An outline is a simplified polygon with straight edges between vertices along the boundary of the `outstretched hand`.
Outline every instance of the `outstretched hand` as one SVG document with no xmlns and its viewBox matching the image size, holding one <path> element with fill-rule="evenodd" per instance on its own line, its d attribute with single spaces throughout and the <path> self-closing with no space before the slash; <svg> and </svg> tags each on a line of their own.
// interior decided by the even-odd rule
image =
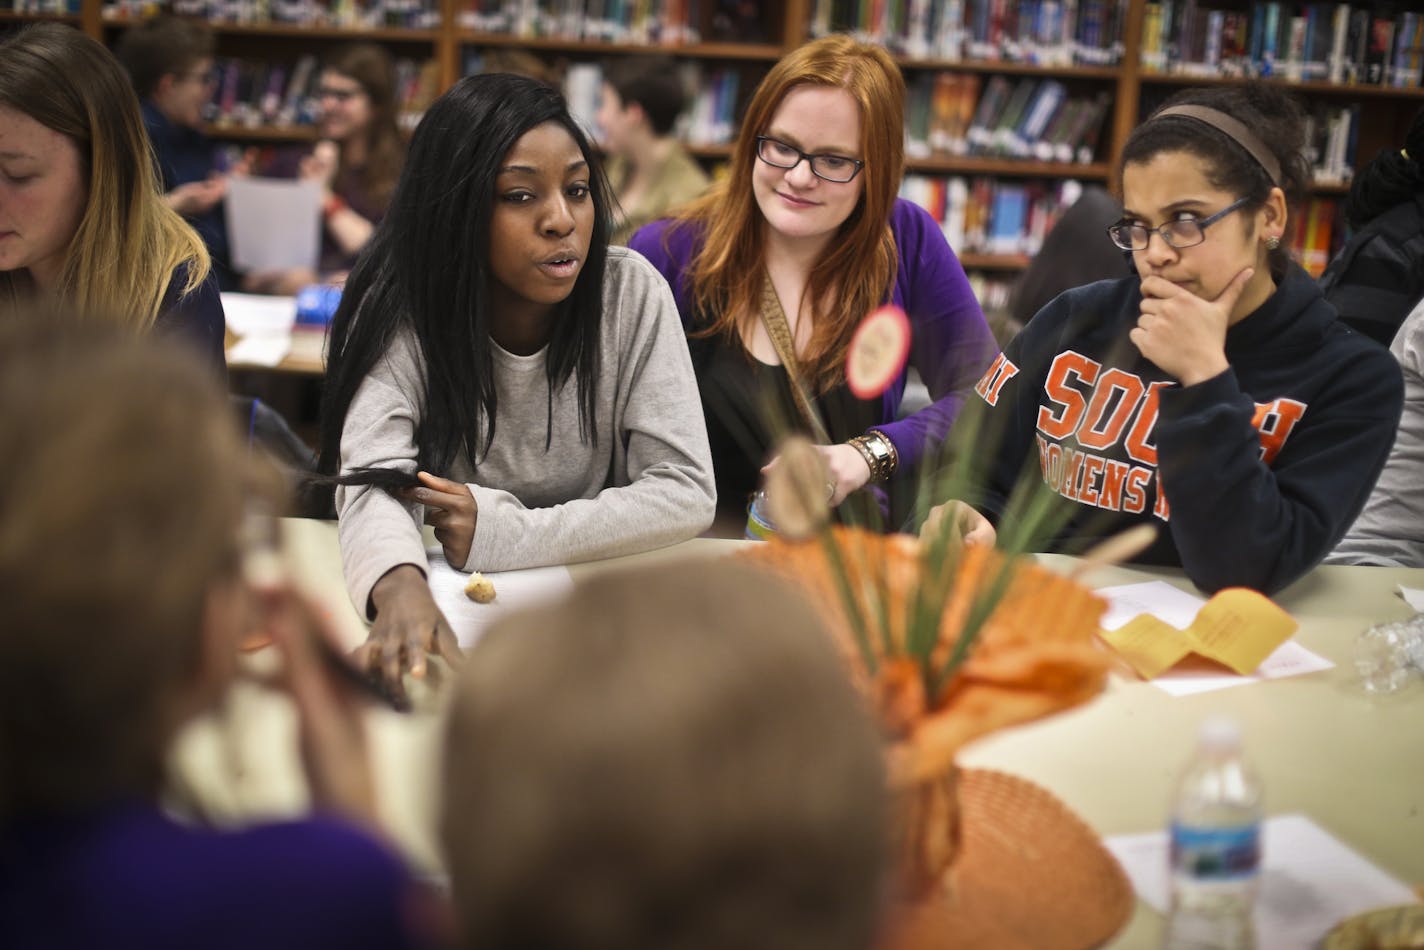
<svg viewBox="0 0 1424 950">
<path fill-rule="evenodd" d="M 975 508 L 960 500 L 952 499 L 932 509 L 921 528 L 920 537 L 923 542 L 932 542 L 944 530 L 949 530 L 952 543 L 993 546 L 996 541 L 996 532 L 991 522 Z"/>
<path fill-rule="evenodd" d="M 1184 386 L 1190 386 L 1218 375 L 1230 367 L 1224 351 L 1227 328 L 1233 311 L 1255 270 L 1249 266 L 1237 274 L 1214 300 L 1206 300 L 1159 276 L 1150 276 L 1141 281 L 1142 299 L 1140 317 L 1128 336 L 1143 355 Z"/>
<path fill-rule="evenodd" d="M 454 667 L 464 659 L 453 630 L 435 602 L 424 574 L 413 565 L 403 564 L 381 576 L 372 589 L 371 598 L 375 616 L 366 641 L 352 654 L 355 665 L 379 677 L 400 701 L 409 702 L 404 683 L 404 673 L 420 678 L 427 674 L 427 654 L 436 653 Z"/>
</svg>

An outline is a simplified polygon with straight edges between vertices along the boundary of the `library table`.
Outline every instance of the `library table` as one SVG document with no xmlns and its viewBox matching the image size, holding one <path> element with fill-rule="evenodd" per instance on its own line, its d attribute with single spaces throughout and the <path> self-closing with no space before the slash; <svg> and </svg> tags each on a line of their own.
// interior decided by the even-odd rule
<svg viewBox="0 0 1424 950">
<path fill-rule="evenodd" d="M 1163 829 L 1176 776 L 1192 750 L 1198 724 L 1207 714 L 1228 713 L 1243 725 L 1247 753 L 1263 780 L 1268 814 L 1302 813 L 1383 869 L 1413 886 L 1424 883 L 1424 687 L 1416 680 L 1400 693 L 1381 698 L 1365 694 L 1350 661 L 1354 640 L 1369 624 L 1406 618 L 1413 612 L 1395 591 L 1398 584 L 1424 588 L 1424 570 L 1321 566 L 1274 599 L 1300 621 L 1299 642 L 1337 664 L 1323 672 L 1173 698 L 1152 684 L 1113 677 L 1101 698 L 1066 713 L 994 734 L 964 749 L 960 764 L 1014 772 L 1051 790 L 1102 836 Z M 284 699 L 254 684 L 239 682 L 222 712 L 195 725 L 182 737 L 173 758 L 175 795 L 218 823 L 297 813 L 307 804 L 294 734 L 294 714 Z M 379 799 L 389 833 L 420 872 L 439 874 L 435 829 L 441 691 L 419 683 L 413 691 L 418 711 L 404 715 L 372 709 L 368 721 Z M 343 589 L 335 522 L 288 519 L 283 526 L 300 581 L 325 597 L 351 647 L 363 640 L 363 626 Z M 698 538 L 661 551 L 571 568 L 576 578 L 610 567 L 668 559 L 719 557 L 736 550 L 742 542 Z M 1117 567 L 1101 569 L 1086 579 L 1093 587 L 1160 579 L 1189 591 L 1192 587 L 1177 569 Z M 1158 947 L 1163 922 L 1139 901 L 1133 917 L 1112 947 Z M 1066 570 L 1075 560 L 1049 554 L 1039 559 L 1052 569 Z"/>
</svg>

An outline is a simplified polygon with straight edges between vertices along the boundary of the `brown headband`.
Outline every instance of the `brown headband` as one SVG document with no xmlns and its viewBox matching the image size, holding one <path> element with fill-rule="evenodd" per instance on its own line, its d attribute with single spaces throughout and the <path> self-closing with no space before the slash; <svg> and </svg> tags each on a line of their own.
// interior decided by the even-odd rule
<svg viewBox="0 0 1424 950">
<path fill-rule="evenodd" d="M 1223 133 L 1247 151 L 1267 173 L 1272 183 L 1281 185 L 1281 175 L 1279 162 L 1266 146 L 1246 125 L 1230 115 L 1213 108 L 1195 105 L 1180 105 L 1165 109 L 1153 116 L 1153 120 L 1173 116 L 1180 116 L 1195 120 L 1212 127 Z"/>
</svg>

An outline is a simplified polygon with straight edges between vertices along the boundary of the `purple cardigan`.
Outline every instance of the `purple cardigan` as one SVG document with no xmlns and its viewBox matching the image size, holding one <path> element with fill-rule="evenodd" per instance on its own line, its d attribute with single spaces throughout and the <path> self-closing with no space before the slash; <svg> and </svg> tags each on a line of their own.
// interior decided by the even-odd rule
<svg viewBox="0 0 1424 950">
<path fill-rule="evenodd" d="M 433 945 L 430 897 L 424 897 L 399 860 L 357 828 L 324 816 L 271 824 L 238 831 L 216 831 L 181 826 L 148 804 L 113 804 L 87 815 L 31 817 L 0 828 L 0 945 L 11 950 L 117 947 L 290 950 L 330 947 L 351 950 L 402 950 Z"/>
<path fill-rule="evenodd" d="M 966 398 L 998 349 L 960 263 L 949 246 L 938 224 L 919 205 L 897 198 L 890 216 L 890 225 L 898 253 L 897 275 L 888 301 L 900 306 L 910 318 L 913 332 L 909 363 L 920 373 L 933 401 L 929 406 L 901 420 L 895 421 L 906 386 L 907 373 L 904 369 L 883 394 L 881 418 L 876 426 L 896 445 L 904 472 L 942 443 Z M 672 219 L 662 219 L 639 230 L 629 243 L 661 272 L 671 285 L 685 328 L 694 323 L 687 269 L 701 244 L 701 230 L 695 226 L 674 227 Z"/>
</svg>

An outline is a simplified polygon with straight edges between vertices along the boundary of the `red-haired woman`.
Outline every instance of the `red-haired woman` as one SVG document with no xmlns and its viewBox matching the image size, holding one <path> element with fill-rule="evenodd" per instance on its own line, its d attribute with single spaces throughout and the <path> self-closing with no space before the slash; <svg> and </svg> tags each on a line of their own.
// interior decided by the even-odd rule
<svg viewBox="0 0 1424 950">
<path fill-rule="evenodd" d="M 824 446 L 837 506 L 855 490 L 912 468 L 928 449 L 939 445 L 976 380 L 997 349 L 962 268 L 930 214 L 896 197 L 903 170 L 905 82 L 886 51 L 837 35 L 806 44 L 778 62 L 752 95 L 732 154 L 730 174 L 680 216 L 646 226 L 629 242 L 661 271 L 672 286 L 690 341 L 712 447 L 720 507 L 743 511 L 774 441 L 766 398 L 779 398 L 782 420 L 803 429 L 781 353 L 790 342 L 797 367 L 825 423 L 831 444 Z M 913 329 L 910 359 L 931 393 L 929 406 L 897 420 L 907 379 L 903 370 L 882 395 L 866 400 L 853 396 L 843 378 L 851 335 L 867 312 L 888 301 L 905 309 Z M 788 328 L 782 348 L 773 342 L 778 322 Z"/>
</svg>

